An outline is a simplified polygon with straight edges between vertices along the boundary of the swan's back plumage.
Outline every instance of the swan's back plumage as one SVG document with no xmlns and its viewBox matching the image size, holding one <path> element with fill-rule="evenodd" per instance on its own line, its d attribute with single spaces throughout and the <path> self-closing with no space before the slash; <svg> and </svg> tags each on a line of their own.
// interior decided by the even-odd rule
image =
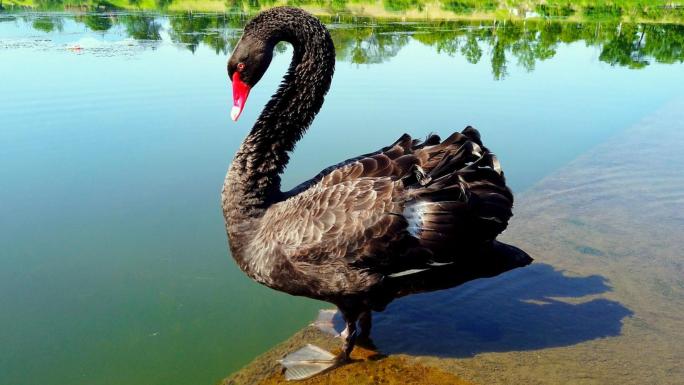
<svg viewBox="0 0 684 385">
<path fill-rule="evenodd" d="M 283 200 L 270 206 L 259 221 L 258 229 L 251 242 L 252 276 L 266 284 L 288 292 L 336 302 L 344 296 L 368 296 L 371 307 L 380 308 L 396 296 L 460 284 L 463 280 L 457 271 L 469 268 L 475 275 L 490 276 L 530 262 L 529 258 L 516 257 L 516 261 L 497 260 L 495 237 L 505 229 L 512 214 L 513 196 L 507 187 L 498 160 L 481 142 L 479 132 L 469 127 L 443 140 L 432 134 L 422 143 L 405 134 L 391 145 L 376 152 L 357 157 L 328 168 L 312 179 L 285 194 Z M 473 266 L 490 266 L 477 274 Z M 440 283 L 433 282 L 439 276 Z"/>
</svg>

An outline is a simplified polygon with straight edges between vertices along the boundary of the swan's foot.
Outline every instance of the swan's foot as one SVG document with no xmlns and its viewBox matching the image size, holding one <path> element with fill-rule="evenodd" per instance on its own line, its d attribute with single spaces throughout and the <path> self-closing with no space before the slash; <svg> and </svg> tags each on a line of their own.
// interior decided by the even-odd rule
<svg viewBox="0 0 684 385">
<path fill-rule="evenodd" d="M 282 366 L 285 367 L 285 379 L 289 381 L 292 380 L 302 380 L 323 372 L 348 361 L 348 357 L 339 357 L 345 354 L 343 353 L 337 356 L 315 345 L 307 344 L 306 346 L 294 352 L 289 354 L 279 361 Z"/>
<path fill-rule="evenodd" d="M 345 340 L 340 354 L 336 356 L 331 353 L 316 346 L 309 344 L 302 348 L 294 352 L 289 354 L 279 361 L 285 368 L 285 380 L 300 380 L 308 378 L 333 368 L 351 362 L 350 356 L 359 336 L 371 344 L 369 336 L 371 325 L 371 312 L 367 312 L 355 317 L 345 317 L 346 323 L 346 327 L 340 336 Z M 319 327 L 324 324 L 326 329 L 332 317 L 326 315 L 319 318 L 314 324 Z M 356 323 L 358 318 L 362 327 L 361 333 L 357 328 Z"/>
<path fill-rule="evenodd" d="M 335 328 L 333 320 L 335 315 L 338 312 L 334 309 L 324 309 L 320 310 L 317 318 L 311 325 L 323 332 L 330 335 L 337 336 L 338 334 Z"/>
<path fill-rule="evenodd" d="M 369 336 L 359 336 L 356 341 L 355 345 L 363 348 L 369 350 L 376 352 L 379 350 L 373 341 Z"/>
</svg>

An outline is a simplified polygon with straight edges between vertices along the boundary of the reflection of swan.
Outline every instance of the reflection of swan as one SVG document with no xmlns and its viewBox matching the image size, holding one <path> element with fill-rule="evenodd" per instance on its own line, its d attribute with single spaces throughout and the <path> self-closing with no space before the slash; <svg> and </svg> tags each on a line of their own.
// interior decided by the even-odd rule
<svg viewBox="0 0 684 385">
<path fill-rule="evenodd" d="M 329 33 L 318 20 L 299 9 L 283 7 L 264 11 L 249 23 L 228 64 L 228 71 L 233 83 L 234 106 L 230 116 L 236 120 L 241 113 L 250 90 L 260 79 L 269 66 L 275 45 L 280 41 L 290 42 L 294 48 L 293 61 L 283 83 L 263 111 L 235 157 L 227 176 L 222 197 L 225 217 L 232 254 L 241 268 L 255 280 L 277 290 L 327 301 L 336 305 L 344 316 L 348 333 L 339 361 L 347 360 L 357 337 L 356 322 L 362 324 L 359 338 L 367 340 L 370 332 L 370 310 L 381 310 L 395 298 L 414 293 L 449 288 L 477 278 L 490 277 L 531 262 L 531 258 L 521 250 L 493 240 L 507 227 L 514 197 L 506 185 L 498 160 L 482 143 L 478 132 L 470 127 L 442 141 L 434 134 L 421 143 L 405 135 L 388 147 L 332 166 L 311 180 L 288 192 L 280 192 L 280 175 L 288 161 L 288 155 L 320 109 L 332 78 L 336 53 Z M 316 348 L 308 348 L 287 358 L 291 377 L 304 377 L 332 365 L 331 355 Z"/>
<path fill-rule="evenodd" d="M 623 319 L 633 313 L 618 302 L 593 296 L 611 290 L 604 278 L 598 275 L 586 276 L 568 276 L 546 264 L 536 264 L 528 268 L 515 271 L 490 280 L 469 282 L 458 289 L 422 294 L 401 299 L 391 304 L 385 312 L 377 314 L 374 320 L 375 327 L 374 340 L 383 353 L 405 353 L 419 355 L 458 357 L 468 357 L 483 352 L 496 352 L 529 350 L 572 345 L 594 339 L 620 335 Z M 592 296 L 586 300 L 578 297 Z"/>
</svg>

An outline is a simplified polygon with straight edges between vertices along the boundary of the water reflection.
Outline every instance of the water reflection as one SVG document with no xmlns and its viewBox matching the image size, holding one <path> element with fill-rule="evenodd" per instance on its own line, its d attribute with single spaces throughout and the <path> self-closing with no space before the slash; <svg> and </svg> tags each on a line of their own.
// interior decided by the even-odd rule
<svg viewBox="0 0 684 385">
<path fill-rule="evenodd" d="M 193 54 L 201 43 L 211 48 L 218 54 L 227 54 L 232 51 L 240 36 L 239 27 L 244 25 L 245 19 L 239 15 L 227 16 L 229 15 L 197 15 L 189 14 L 182 17 L 174 17 L 170 19 L 170 33 L 171 39 L 175 42 L 184 44 Z"/>
<path fill-rule="evenodd" d="M 338 60 L 359 64 L 374 64 L 388 61 L 399 53 L 412 39 L 433 48 L 439 53 L 462 57 L 474 65 L 485 57 L 491 60 L 491 73 L 496 80 L 506 78 L 511 60 L 531 72 L 538 62 L 554 57 L 559 45 L 580 42 L 600 49 L 599 60 L 611 65 L 639 69 L 653 63 L 684 63 L 684 26 L 665 24 L 630 24 L 617 21 L 590 21 L 578 23 L 543 20 L 511 21 L 451 21 L 406 23 L 345 16 L 323 18 L 330 28 L 337 50 Z M 232 51 L 248 18 L 244 13 L 221 14 L 177 14 L 164 17 L 141 13 L 110 13 L 106 14 L 89 14 L 74 16 L 73 20 L 96 32 L 105 33 L 115 26 L 121 26 L 128 37 L 138 40 L 160 40 L 163 29 L 168 28 L 168 35 L 173 42 L 182 45 L 193 53 L 201 46 L 206 46 L 217 54 L 225 55 Z M 25 14 L 20 17 L 35 30 L 50 33 L 62 30 L 65 16 L 53 16 Z M 486 51 L 492 55 L 483 55 Z"/>
<path fill-rule="evenodd" d="M 137 40 L 160 40 L 161 38 L 160 34 L 161 24 L 153 16 L 138 14 L 122 15 L 120 21 L 124 26 L 129 36 Z"/>
<path fill-rule="evenodd" d="M 36 30 L 44 32 L 62 31 L 63 19 L 59 17 L 40 16 L 33 19 L 32 23 L 32 27 Z"/>
</svg>

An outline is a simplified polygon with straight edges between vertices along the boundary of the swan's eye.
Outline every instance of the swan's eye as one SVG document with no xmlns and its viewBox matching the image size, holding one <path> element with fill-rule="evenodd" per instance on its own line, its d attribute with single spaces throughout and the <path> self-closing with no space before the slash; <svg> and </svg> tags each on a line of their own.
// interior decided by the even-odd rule
<svg viewBox="0 0 684 385">
<path fill-rule="evenodd" d="M 244 70 L 245 66 L 245 64 L 241 62 L 237 64 L 237 70 L 240 71 Z"/>
</svg>

